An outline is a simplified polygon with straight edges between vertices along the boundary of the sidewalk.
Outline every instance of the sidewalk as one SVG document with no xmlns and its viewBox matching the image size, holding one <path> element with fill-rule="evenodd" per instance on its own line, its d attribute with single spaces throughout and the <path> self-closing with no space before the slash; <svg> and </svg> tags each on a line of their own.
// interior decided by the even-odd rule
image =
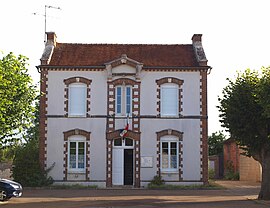
<svg viewBox="0 0 270 208">
<path fill-rule="evenodd" d="M 175 208 L 179 207 L 186 208 L 270 208 L 270 201 L 262 201 L 256 200 L 260 189 L 260 183 L 250 183 L 239 181 L 216 181 L 217 184 L 226 187 L 223 189 L 218 189 L 202 190 L 198 189 L 192 190 L 160 190 L 138 189 L 57 189 L 30 189 L 24 190 L 23 196 L 20 198 L 13 198 L 8 202 L 1 204 L 6 208 L 38 208 L 36 207 L 49 208 L 53 207 L 62 208 L 76 208 L 97 207 L 118 208 L 126 207 L 145 208 L 166 207 Z"/>
<path fill-rule="evenodd" d="M 253 200 L 260 204 L 267 205 L 269 208 L 270 206 L 270 201 L 261 200 L 257 200 L 257 196 L 255 197 L 254 198 L 254 193 L 257 193 L 257 195 L 259 194 L 261 186 L 261 183 L 259 182 L 241 181 L 236 181 L 222 180 L 219 180 L 215 181 L 215 183 L 223 187 L 227 188 L 227 191 L 232 193 L 236 195 L 244 195 L 246 196 L 248 200 Z M 252 195 L 253 194 L 252 198 L 250 195 Z"/>
</svg>

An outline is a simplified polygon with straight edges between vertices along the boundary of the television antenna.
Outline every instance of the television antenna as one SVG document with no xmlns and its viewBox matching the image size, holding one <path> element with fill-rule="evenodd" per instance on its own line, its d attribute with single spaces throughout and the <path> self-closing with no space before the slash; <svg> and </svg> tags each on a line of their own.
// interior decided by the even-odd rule
<svg viewBox="0 0 270 208">
<path fill-rule="evenodd" d="M 53 6 L 47 5 L 45 5 L 45 9 L 44 14 L 34 13 L 32 14 L 35 15 L 39 15 L 44 16 L 44 43 L 46 42 L 46 38 L 47 26 L 47 9 L 53 9 L 62 10 L 60 9 L 62 8 Z"/>
</svg>

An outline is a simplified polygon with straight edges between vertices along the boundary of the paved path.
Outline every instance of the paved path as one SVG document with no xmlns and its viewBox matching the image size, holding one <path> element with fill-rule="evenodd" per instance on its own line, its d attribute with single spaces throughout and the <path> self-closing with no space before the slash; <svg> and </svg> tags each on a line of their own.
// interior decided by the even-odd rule
<svg viewBox="0 0 270 208">
<path fill-rule="evenodd" d="M 24 191 L 23 197 L 19 198 L 12 198 L 9 202 L 0 204 L 1 207 L 10 208 L 45 208 L 49 207 L 66 208 L 104 207 L 134 207 L 141 208 L 166 207 L 209 208 L 224 208 L 228 207 L 233 208 L 263 208 L 270 207 L 270 202 L 260 201 L 255 200 L 259 191 L 259 184 L 242 184 L 244 183 L 218 181 L 217 183 L 227 187 L 227 189 L 217 190 L 158 190 L 136 189 L 127 189 L 123 190 L 109 189 L 91 190 L 85 189 L 71 190 L 73 189 L 66 190 L 30 189 Z"/>
</svg>

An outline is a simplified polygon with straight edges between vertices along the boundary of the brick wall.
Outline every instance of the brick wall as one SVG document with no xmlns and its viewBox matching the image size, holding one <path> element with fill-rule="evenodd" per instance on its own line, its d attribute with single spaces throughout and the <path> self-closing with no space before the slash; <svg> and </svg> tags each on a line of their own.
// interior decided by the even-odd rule
<svg viewBox="0 0 270 208">
<path fill-rule="evenodd" d="M 223 150 L 224 156 L 224 172 L 228 171 L 228 167 L 229 163 L 231 163 L 233 167 L 234 173 L 239 172 L 239 156 L 240 156 L 239 152 L 239 148 L 233 139 L 228 139 L 228 140 L 224 142 Z"/>
<path fill-rule="evenodd" d="M 240 180 L 243 181 L 253 181 L 258 182 L 256 181 L 261 181 L 262 172 L 261 165 L 255 160 L 251 157 L 247 157 L 243 155 L 240 155 Z"/>
</svg>

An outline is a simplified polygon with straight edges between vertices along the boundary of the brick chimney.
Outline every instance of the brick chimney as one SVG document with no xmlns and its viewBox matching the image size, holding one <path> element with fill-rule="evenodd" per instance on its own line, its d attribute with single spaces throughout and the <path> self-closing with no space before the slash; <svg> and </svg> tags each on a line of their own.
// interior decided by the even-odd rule
<svg viewBox="0 0 270 208">
<path fill-rule="evenodd" d="M 208 61 L 205 55 L 201 40 L 202 34 L 194 34 L 192 37 L 192 42 L 196 58 L 200 66 L 207 66 L 207 63 Z"/>
<path fill-rule="evenodd" d="M 42 56 L 40 60 L 41 61 L 41 65 L 45 65 L 49 64 L 51 57 L 53 53 L 54 49 L 56 46 L 56 36 L 55 32 L 46 32 L 47 38 L 47 39 L 44 50 Z"/>
<path fill-rule="evenodd" d="M 193 43 L 197 41 L 201 42 L 201 40 L 202 34 L 194 34 L 192 37 L 192 41 Z"/>
<path fill-rule="evenodd" d="M 54 46 L 55 48 L 56 45 L 56 41 L 57 37 L 55 33 L 56 32 L 46 32 L 47 38 L 46 45 L 49 44 L 55 45 Z"/>
</svg>

